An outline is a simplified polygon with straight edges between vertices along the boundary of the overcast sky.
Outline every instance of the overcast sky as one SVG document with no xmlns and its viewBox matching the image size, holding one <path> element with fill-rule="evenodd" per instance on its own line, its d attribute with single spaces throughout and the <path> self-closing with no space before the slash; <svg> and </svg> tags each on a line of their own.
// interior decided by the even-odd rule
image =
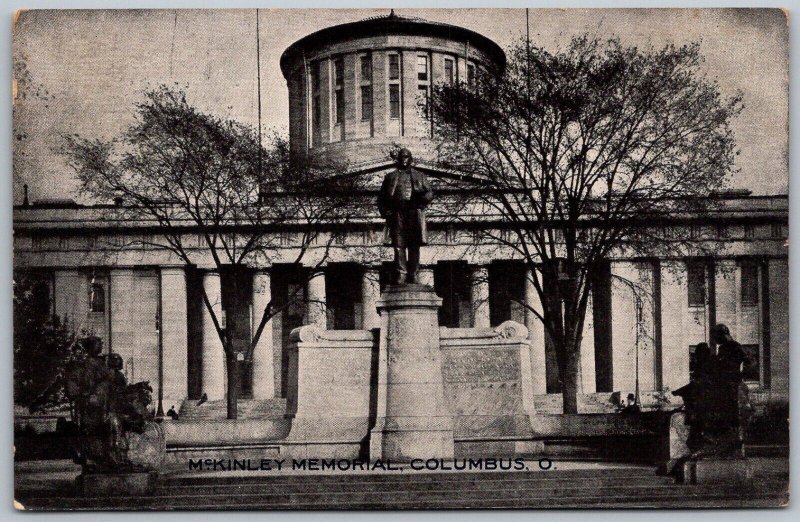
<svg viewBox="0 0 800 522">
<path fill-rule="evenodd" d="M 188 88 L 190 101 L 202 109 L 256 125 L 256 10 L 171 10 L 99 11 L 27 11 L 16 21 L 14 43 L 20 89 L 16 99 L 15 130 L 19 153 L 14 174 L 14 202 L 20 203 L 23 183 L 29 184 L 32 198 L 77 197 L 75 180 L 61 158 L 53 152 L 63 133 L 76 133 L 89 137 L 112 138 L 131 122 L 133 103 L 141 99 L 143 89 L 163 83 L 177 83 Z M 549 49 L 565 45 L 574 34 L 589 32 L 602 37 L 616 35 L 628 44 L 661 46 L 700 40 L 705 72 L 729 95 L 741 90 L 744 94 L 745 111 L 733 124 L 740 150 L 734 186 L 762 194 L 787 193 L 788 179 L 788 31 L 784 14 L 777 10 L 685 10 L 673 9 L 611 10 L 546 9 L 530 11 L 532 42 Z M 388 13 L 386 9 L 268 10 L 259 11 L 264 129 L 288 130 L 288 93 L 279 66 L 280 55 L 288 45 L 311 32 L 332 25 Z M 525 11 L 520 9 L 399 9 L 398 14 L 461 25 L 484 34 L 504 47 L 525 34 Z"/>
</svg>

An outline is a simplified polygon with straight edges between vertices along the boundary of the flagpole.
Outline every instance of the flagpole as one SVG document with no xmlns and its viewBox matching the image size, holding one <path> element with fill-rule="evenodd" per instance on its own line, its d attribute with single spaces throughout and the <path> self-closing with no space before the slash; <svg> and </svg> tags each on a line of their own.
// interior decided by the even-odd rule
<svg viewBox="0 0 800 522">
<path fill-rule="evenodd" d="M 260 179 L 262 172 L 262 112 L 261 89 L 260 47 L 259 20 L 259 10 L 257 7 L 256 12 L 256 42 L 257 88 L 257 100 L 258 138 L 258 174 Z"/>
</svg>

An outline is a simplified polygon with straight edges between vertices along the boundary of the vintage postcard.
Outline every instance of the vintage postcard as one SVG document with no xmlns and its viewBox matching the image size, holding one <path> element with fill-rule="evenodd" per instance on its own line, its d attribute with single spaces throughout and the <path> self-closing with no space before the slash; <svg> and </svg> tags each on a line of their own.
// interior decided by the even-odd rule
<svg viewBox="0 0 800 522">
<path fill-rule="evenodd" d="M 21 510 L 185 510 L 784 507 L 789 503 L 788 14 L 780 9 L 407 9 L 23 10 L 15 15 L 13 42 L 13 267 L 15 506 Z"/>
</svg>

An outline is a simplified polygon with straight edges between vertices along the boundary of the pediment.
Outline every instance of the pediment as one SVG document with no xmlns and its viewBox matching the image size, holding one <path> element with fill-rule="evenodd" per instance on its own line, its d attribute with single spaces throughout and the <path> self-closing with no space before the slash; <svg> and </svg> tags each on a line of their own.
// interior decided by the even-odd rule
<svg viewBox="0 0 800 522">
<path fill-rule="evenodd" d="M 465 187 L 480 182 L 479 178 L 452 169 L 448 169 L 432 163 L 421 161 L 414 162 L 414 167 L 427 175 L 434 188 L 441 187 L 455 188 L 461 186 Z M 379 188 L 382 181 L 386 174 L 397 169 L 393 160 L 382 160 L 380 161 L 353 165 L 348 168 L 346 175 L 363 177 L 365 185 L 369 188 Z"/>
</svg>

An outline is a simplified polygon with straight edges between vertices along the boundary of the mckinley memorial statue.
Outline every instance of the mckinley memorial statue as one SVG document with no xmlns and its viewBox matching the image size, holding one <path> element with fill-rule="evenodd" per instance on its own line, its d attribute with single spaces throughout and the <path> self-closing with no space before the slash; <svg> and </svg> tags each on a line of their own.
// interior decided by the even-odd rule
<svg viewBox="0 0 800 522">
<path fill-rule="evenodd" d="M 413 167 L 413 157 L 409 149 L 403 148 L 392 155 L 397 164 L 397 169 L 388 173 L 385 177 L 378 198 L 379 213 L 387 222 L 385 242 L 394 248 L 394 283 L 399 284 L 416 284 L 420 257 L 420 246 L 427 244 L 427 235 L 425 209 L 431 202 L 433 198 L 431 187 L 425 174 Z"/>
</svg>

